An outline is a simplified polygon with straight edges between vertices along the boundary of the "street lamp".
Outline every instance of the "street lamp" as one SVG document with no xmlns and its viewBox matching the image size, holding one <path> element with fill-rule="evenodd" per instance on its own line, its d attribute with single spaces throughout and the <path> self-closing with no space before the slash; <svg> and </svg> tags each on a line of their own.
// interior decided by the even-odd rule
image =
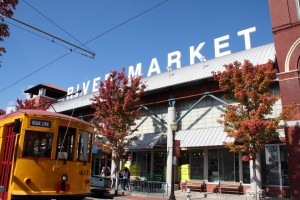
<svg viewBox="0 0 300 200">
<path fill-rule="evenodd" d="M 172 156 L 171 154 L 172 159 L 172 163 L 171 178 L 171 193 L 169 199 L 170 200 L 176 200 L 174 192 L 174 166 L 173 161 L 174 151 L 175 147 L 174 149 L 175 137 L 175 132 L 177 129 L 177 123 L 174 122 L 170 124 L 170 127 L 172 131 Z"/>
</svg>

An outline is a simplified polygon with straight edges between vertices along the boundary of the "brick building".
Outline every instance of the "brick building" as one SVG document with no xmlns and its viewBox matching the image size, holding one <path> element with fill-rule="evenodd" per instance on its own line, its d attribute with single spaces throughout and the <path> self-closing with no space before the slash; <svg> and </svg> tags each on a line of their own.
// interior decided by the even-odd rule
<svg viewBox="0 0 300 200">
<path fill-rule="evenodd" d="M 278 64 L 279 71 L 278 75 L 280 90 L 282 97 L 282 106 L 284 107 L 288 105 L 292 102 L 296 102 L 298 106 L 297 114 L 293 121 L 286 122 L 285 130 L 286 138 L 286 145 L 288 158 L 290 186 L 290 191 L 292 199 L 300 199 L 300 160 L 295 158 L 299 157 L 300 148 L 299 139 L 300 132 L 299 128 L 300 112 L 299 103 L 300 105 L 300 96 L 298 95 L 300 87 L 299 83 L 300 51 L 300 13 L 299 0 L 283 0 L 277 1 L 273 0 L 269 0 L 269 4 L 272 24 L 272 29 L 274 37 L 274 43 L 276 51 L 276 57 Z"/>
</svg>

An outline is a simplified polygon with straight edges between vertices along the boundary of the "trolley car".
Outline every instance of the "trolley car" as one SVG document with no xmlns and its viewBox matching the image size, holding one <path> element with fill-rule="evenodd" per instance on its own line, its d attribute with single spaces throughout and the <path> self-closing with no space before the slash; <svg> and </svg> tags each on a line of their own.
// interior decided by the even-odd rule
<svg viewBox="0 0 300 200">
<path fill-rule="evenodd" d="M 94 129 L 92 125 L 88 123 L 73 117 L 57 113 L 38 110 L 20 110 L 6 115 L 0 115 L 0 187 L 3 189 L 0 192 L 0 199 L 6 200 L 10 199 L 14 200 L 21 199 L 82 199 L 90 193 L 91 161 L 91 157 L 93 134 Z"/>
</svg>

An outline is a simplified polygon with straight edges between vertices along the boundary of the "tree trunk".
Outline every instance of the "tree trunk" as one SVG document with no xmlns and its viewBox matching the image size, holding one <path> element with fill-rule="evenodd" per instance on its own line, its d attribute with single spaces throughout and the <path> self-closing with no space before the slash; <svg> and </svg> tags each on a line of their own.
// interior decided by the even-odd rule
<svg viewBox="0 0 300 200">
<path fill-rule="evenodd" d="M 115 195 L 118 195 L 118 191 L 119 179 L 119 175 L 120 169 L 118 169 L 119 167 L 120 161 L 115 161 L 117 162 L 113 161 L 115 166 L 116 172 L 116 173 L 115 188 L 114 186 L 115 190 Z"/>
<path fill-rule="evenodd" d="M 118 195 L 118 191 L 119 179 L 118 174 L 116 175 L 115 188 L 115 195 Z"/>
<path fill-rule="evenodd" d="M 255 191 L 255 199 L 257 200 L 257 183 L 256 168 L 256 157 L 253 161 L 253 177 L 254 185 L 255 189 L 254 187 Z"/>
</svg>

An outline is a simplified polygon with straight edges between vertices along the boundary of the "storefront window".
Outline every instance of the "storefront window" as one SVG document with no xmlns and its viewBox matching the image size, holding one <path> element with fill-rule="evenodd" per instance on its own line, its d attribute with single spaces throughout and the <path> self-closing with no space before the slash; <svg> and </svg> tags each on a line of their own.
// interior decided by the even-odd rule
<svg viewBox="0 0 300 200">
<path fill-rule="evenodd" d="M 281 145 L 283 146 L 279 146 L 280 148 L 280 158 L 281 164 L 280 162 L 281 166 L 281 175 L 282 185 L 285 186 L 289 186 L 288 168 L 287 164 L 286 147 L 286 146 Z"/>
<path fill-rule="evenodd" d="M 278 160 L 279 154 L 278 149 L 278 145 L 269 145 L 265 147 L 265 160 L 266 168 L 265 172 L 266 176 L 265 175 L 267 185 L 280 185 L 279 170 L 279 158 Z"/>
<path fill-rule="evenodd" d="M 190 150 L 183 150 L 180 152 L 181 156 L 179 159 L 178 178 L 178 180 L 182 181 L 189 180 L 190 178 Z"/>
<path fill-rule="evenodd" d="M 243 183 L 250 183 L 250 167 L 249 156 L 247 154 L 243 153 L 242 156 L 242 162 L 243 178 Z M 244 156 L 244 160 L 243 158 Z"/>
<path fill-rule="evenodd" d="M 133 176 L 150 179 L 151 163 L 151 152 L 149 151 L 141 151 L 139 152 L 133 152 L 132 155 L 132 170 L 131 175 Z"/>
<path fill-rule="evenodd" d="M 235 181 L 235 179 L 236 171 L 238 175 L 238 164 L 236 167 L 235 162 L 235 153 L 231 152 L 229 152 L 229 149 L 225 148 L 227 149 L 219 149 L 219 159 L 220 159 L 219 163 L 220 173 L 219 175 L 221 180 L 226 181 Z"/>
<path fill-rule="evenodd" d="M 190 172 L 193 172 L 190 175 L 190 179 L 204 179 L 204 151 L 201 149 L 197 149 L 195 150 L 191 150 L 191 159 Z"/>
<path fill-rule="evenodd" d="M 185 165 L 189 164 L 190 160 L 189 157 L 190 153 L 189 155 L 190 151 L 188 150 L 183 150 L 185 151 L 181 151 L 180 154 L 181 156 L 179 160 L 179 166 L 184 165 Z"/>
<path fill-rule="evenodd" d="M 208 181 L 211 182 L 215 182 L 220 180 L 225 181 L 234 181 L 238 182 L 239 180 L 239 164 L 238 153 L 234 153 L 229 151 L 229 149 L 225 148 L 221 149 L 208 149 Z"/>
<path fill-rule="evenodd" d="M 273 144 L 275 145 L 267 145 L 265 148 L 265 152 L 263 152 L 265 156 L 262 156 L 262 168 L 263 172 L 265 175 L 262 180 L 264 185 L 274 185 L 289 186 L 288 168 L 287 164 L 286 147 L 285 145 Z"/>
<path fill-rule="evenodd" d="M 234 177 L 235 182 L 240 182 L 239 169 L 240 169 L 239 160 L 239 153 L 234 153 L 234 161 L 235 165 L 234 163 L 235 169 L 234 167 L 235 175 L 235 179 Z"/>
<path fill-rule="evenodd" d="M 165 151 L 154 151 L 154 157 L 153 174 L 153 179 L 156 180 L 160 181 L 165 180 L 165 168 L 166 164 Z"/>
<path fill-rule="evenodd" d="M 23 149 L 22 156 L 25 157 L 45 158 L 49 158 L 51 157 L 52 143 L 53 138 L 53 134 L 48 132 L 32 131 L 26 131 L 25 136 Z"/>
<path fill-rule="evenodd" d="M 219 181 L 219 176 L 218 153 L 218 149 L 209 149 L 208 152 L 208 181 L 210 182 Z"/>
<path fill-rule="evenodd" d="M 296 7 L 299 21 L 300 19 L 300 0 L 295 0 L 296 2 Z"/>
</svg>

